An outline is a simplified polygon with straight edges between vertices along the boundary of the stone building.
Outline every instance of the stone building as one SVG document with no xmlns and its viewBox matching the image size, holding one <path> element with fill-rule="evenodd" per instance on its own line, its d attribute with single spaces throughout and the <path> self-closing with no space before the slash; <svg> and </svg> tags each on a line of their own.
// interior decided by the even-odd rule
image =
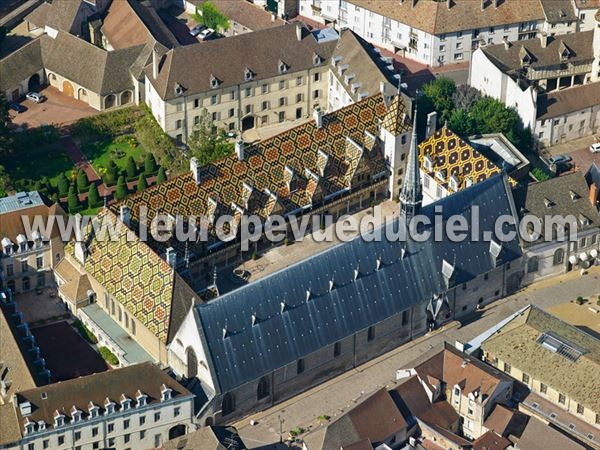
<svg viewBox="0 0 600 450">
<path fill-rule="evenodd" d="M 0 199 L 0 290 L 9 289 L 14 293 L 20 293 L 42 288 L 52 284 L 52 270 L 63 257 L 63 243 L 57 227 L 46 227 L 46 234 L 25 228 L 23 221 L 25 216 L 33 224 L 35 220 L 42 220 L 45 225 L 52 216 L 64 216 L 64 212 L 59 204 L 52 204 L 47 200 L 42 198 L 36 190 L 28 193 L 21 193 Z"/>
</svg>

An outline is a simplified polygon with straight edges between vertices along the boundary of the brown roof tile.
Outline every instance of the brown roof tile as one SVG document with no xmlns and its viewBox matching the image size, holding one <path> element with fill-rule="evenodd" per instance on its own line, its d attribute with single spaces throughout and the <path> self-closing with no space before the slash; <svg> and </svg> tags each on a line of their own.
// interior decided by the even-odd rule
<svg viewBox="0 0 600 450">
<path fill-rule="evenodd" d="M 278 17 L 274 17 L 271 13 L 247 0 L 213 0 L 209 2 L 216 6 L 218 10 L 231 20 L 236 22 L 252 31 L 258 31 L 283 25 L 287 22 Z M 207 0 L 192 0 L 191 3 L 201 5 Z"/>
<path fill-rule="evenodd" d="M 537 107 L 537 120 L 547 120 L 562 116 L 566 114 L 576 112 L 600 104 L 600 82 L 598 82 L 559 91 L 552 92 L 548 94 L 543 94 L 538 96 Z"/>
<path fill-rule="evenodd" d="M 473 450 L 504 450 L 512 445 L 511 441 L 499 435 L 492 431 L 488 431 L 482 435 L 473 442 Z"/>
</svg>

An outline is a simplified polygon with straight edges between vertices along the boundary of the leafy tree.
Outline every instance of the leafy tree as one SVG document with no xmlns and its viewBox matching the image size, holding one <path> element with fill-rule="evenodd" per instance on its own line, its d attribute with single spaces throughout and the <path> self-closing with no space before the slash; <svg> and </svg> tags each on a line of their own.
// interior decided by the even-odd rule
<svg viewBox="0 0 600 450">
<path fill-rule="evenodd" d="M 63 197 L 68 193 L 69 187 L 69 182 L 64 173 L 63 171 L 58 177 L 57 182 L 57 186 L 58 192 L 61 197 Z"/>
<path fill-rule="evenodd" d="M 159 169 L 156 182 L 158 183 L 156 184 L 160 184 L 166 181 L 167 179 L 166 173 L 164 168 L 162 165 Z"/>
<path fill-rule="evenodd" d="M 11 120 L 9 113 L 8 107 L 8 103 L 5 96 L 3 92 L 0 92 L 0 156 L 9 154 L 11 152 L 12 142 L 13 140 L 10 134 L 10 130 Z"/>
<path fill-rule="evenodd" d="M 468 85 L 459 85 L 452 96 L 453 104 L 456 109 L 463 109 L 467 111 L 471 109 L 477 102 L 481 97 L 480 91 L 473 87 Z"/>
<path fill-rule="evenodd" d="M 195 126 L 189 139 L 188 144 L 191 154 L 197 158 L 200 165 L 204 165 L 222 158 L 233 153 L 234 144 L 228 141 L 225 135 L 222 133 L 215 132 L 215 128 L 207 110 L 203 109 L 199 117 L 199 123 Z"/>
<path fill-rule="evenodd" d="M 144 174 L 140 174 L 138 178 L 137 188 L 137 192 L 141 192 L 148 188 L 148 186 L 146 178 Z"/>
<path fill-rule="evenodd" d="M 69 188 L 67 205 L 68 207 L 68 211 L 71 215 L 75 213 L 79 210 L 80 206 L 79 198 L 78 197 L 76 188 L 74 184 L 72 184 Z"/>
<path fill-rule="evenodd" d="M 203 24 L 210 28 L 217 30 L 226 31 L 230 26 L 229 19 L 223 14 L 219 11 L 215 5 L 208 1 L 202 4 L 201 11 L 201 20 Z"/>
<path fill-rule="evenodd" d="M 144 162 L 144 172 L 146 175 L 150 175 L 156 173 L 157 167 L 156 161 L 154 155 L 150 152 L 146 154 Z"/>
<path fill-rule="evenodd" d="M 79 169 L 77 173 L 77 178 L 76 178 L 78 190 L 81 194 L 82 193 L 86 190 L 87 190 L 89 183 L 88 177 L 83 169 Z"/>
<path fill-rule="evenodd" d="M 126 169 L 127 177 L 132 179 L 136 177 L 138 170 L 135 161 L 131 155 L 127 157 L 126 164 Z"/>
<path fill-rule="evenodd" d="M 127 195 L 128 194 L 128 190 L 125 178 L 124 176 L 119 176 L 117 184 L 117 188 L 115 192 L 115 198 L 116 200 L 120 200 L 124 199 Z"/>
<path fill-rule="evenodd" d="M 91 183 L 88 190 L 88 207 L 90 208 L 94 208 L 99 206 L 100 205 L 100 201 L 98 189 L 96 184 L 95 183 Z"/>
<path fill-rule="evenodd" d="M 7 194 L 8 187 L 10 186 L 10 178 L 4 167 L 5 166 L 0 166 L 0 198 L 6 196 Z"/>
<path fill-rule="evenodd" d="M 445 77 L 439 77 L 431 82 L 423 86 L 423 96 L 426 102 L 428 101 L 435 111 L 437 111 L 442 121 L 449 120 L 451 114 L 454 108 L 453 96 L 456 90 L 456 85 L 452 79 Z M 424 111 L 425 115 L 432 111 Z"/>
<path fill-rule="evenodd" d="M 448 122 L 448 127 L 460 136 L 466 138 L 474 133 L 475 129 L 473 121 L 469 114 L 466 110 L 461 108 L 453 111 Z"/>
<path fill-rule="evenodd" d="M 550 176 L 542 169 L 538 167 L 535 167 L 531 172 L 535 179 L 539 181 L 544 181 L 550 179 Z"/>
</svg>

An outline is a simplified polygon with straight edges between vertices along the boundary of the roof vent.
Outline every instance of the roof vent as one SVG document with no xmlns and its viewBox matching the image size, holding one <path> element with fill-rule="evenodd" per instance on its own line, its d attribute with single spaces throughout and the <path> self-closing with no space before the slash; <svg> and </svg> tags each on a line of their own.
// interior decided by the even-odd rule
<svg viewBox="0 0 600 450">
<path fill-rule="evenodd" d="M 573 201 L 575 201 L 581 198 L 577 193 L 572 190 L 570 190 L 569 193 L 572 200 Z"/>
<path fill-rule="evenodd" d="M 376 271 L 379 271 L 382 266 L 382 260 L 379 256 L 376 261 Z"/>
<path fill-rule="evenodd" d="M 333 291 L 335 287 L 335 282 L 333 279 L 329 281 L 329 292 Z"/>
<path fill-rule="evenodd" d="M 229 332 L 227 326 L 224 326 L 222 330 L 223 339 L 225 339 L 225 338 L 229 337 Z"/>
<path fill-rule="evenodd" d="M 288 310 L 288 307 L 285 302 L 281 301 L 283 302 L 280 302 L 280 312 L 283 313 Z"/>
<path fill-rule="evenodd" d="M 358 267 L 354 270 L 354 276 L 353 278 L 355 282 L 359 277 L 360 275 L 360 271 Z"/>
<path fill-rule="evenodd" d="M 254 312 L 254 314 L 252 314 L 251 319 L 252 326 L 256 325 L 258 322 L 257 316 Z"/>
<path fill-rule="evenodd" d="M 246 67 L 244 70 L 244 79 L 245 81 L 249 81 L 253 79 L 254 73 L 250 69 Z"/>
<path fill-rule="evenodd" d="M 312 294 L 310 289 L 307 289 L 306 292 L 306 301 L 308 301 L 312 299 Z"/>
<path fill-rule="evenodd" d="M 553 202 L 549 199 L 548 198 L 544 198 L 544 203 L 546 207 L 546 208 L 550 208 L 554 206 L 554 202 Z"/>
</svg>

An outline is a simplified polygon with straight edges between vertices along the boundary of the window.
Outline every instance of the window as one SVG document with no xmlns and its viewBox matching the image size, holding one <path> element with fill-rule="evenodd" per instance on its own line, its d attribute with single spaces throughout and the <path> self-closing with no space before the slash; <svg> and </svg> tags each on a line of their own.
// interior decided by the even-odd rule
<svg viewBox="0 0 600 450">
<path fill-rule="evenodd" d="M 230 98 L 231 100 L 235 100 L 236 97 L 235 92 L 236 91 L 232 91 L 230 94 Z"/>
<path fill-rule="evenodd" d="M 145 424 L 145 416 L 140 416 L 139 419 L 139 425 L 142 426 Z"/>
<path fill-rule="evenodd" d="M 124 443 L 128 443 L 130 440 L 130 434 L 125 434 L 124 437 Z"/>
<path fill-rule="evenodd" d="M 577 404 L 577 413 L 581 415 L 585 414 L 584 413 L 584 406 L 580 404 Z"/>
<path fill-rule="evenodd" d="M 262 377 L 259 381 L 257 388 L 257 400 L 260 400 L 269 396 L 270 392 L 269 383 L 269 381 L 267 377 Z"/>
<path fill-rule="evenodd" d="M 154 422 L 158 422 L 160 419 L 161 415 L 160 411 L 154 413 Z"/>
<path fill-rule="evenodd" d="M 131 324 L 131 330 L 133 335 L 137 334 L 136 333 L 136 324 L 133 318 L 132 317 Z"/>
<path fill-rule="evenodd" d="M 218 99 L 217 95 L 213 95 L 212 97 L 211 95 L 211 105 L 213 105 L 217 104 Z"/>
<path fill-rule="evenodd" d="M 35 450 L 35 444 L 34 443 L 28 444 L 27 450 L 28 449 L 29 450 Z"/>
<path fill-rule="evenodd" d="M 279 83 L 279 90 L 282 90 L 286 88 L 286 84 L 285 80 L 280 80 Z"/>
<path fill-rule="evenodd" d="M 123 427 L 124 429 L 128 429 L 130 425 L 130 421 L 131 420 L 127 419 L 123 421 Z"/>
<path fill-rule="evenodd" d="M 280 123 L 285 121 L 285 113 L 286 112 L 282 111 L 278 113 L 278 119 Z"/>
<path fill-rule="evenodd" d="M 315 73 L 313 78 L 315 82 L 316 82 L 320 81 L 321 75 L 321 74 L 317 72 L 318 73 Z"/>
<path fill-rule="evenodd" d="M 267 84 L 263 84 L 261 87 L 261 94 L 266 94 L 268 91 L 268 86 Z"/>
<path fill-rule="evenodd" d="M 547 385 L 543 384 L 545 383 L 540 383 L 540 392 L 544 394 L 547 394 Z"/>
<path fill-rule="evenodd" d="M 511 365 L 509 363 L 505 362 L 504 365 L 504 372 L 510 374 L 511 370 Z"/>
<path fill-rule="evenodd" d="M 469 407 L 467 413 L 472 416 L 474 413 L 473 409 Z"/>
<path fill-rule="evenodd" d="M 29 269 L 28 262 L 26 261 L 21 261 L 21 272 L 23 273 L 27 273 Z"/>
<path fill-rule="evenodd" d="M 286 97 L 283 97 L 279 98 L 279 106 L 282 107 L 286 105 Z"/>
<path fill-rule="evenodd" d="M 404 310 L 402 314 L 402 325 L 404 326 L 408 324 L 409 316 L 409 312 L 408 310 Z"/>
<path fill-rule="evenodd" d="M 455 53 L 454 55 L 454 59 L 457 60 L 462 60 L 463 58 L 463 53 Z"/>
<path fill-rule="evenodd" d="M 338 357 L 341 353 L 341 344 L 340 342 L 336 342 L 334 345 L 334 350 L 333 352 L 334 358 Z"/>
<path fill-rule="evenodd" d="M 565 404 L 566 400 L 565 395 L 561 393 L 559 393 L 559 398 L 558 400 L 560 404 Z"/>
<path fill-rule="evenodd" d="M 522 375 L 522 379 L 523 383 L 528 384 L 530 380 L 530 378 L 528 374 L 524 373 Z"/>
<path fill-rule="evenodd" d="M 235 399 L 232 394 L 228 393 L 226 393 L 223 398 L 222 403 L 222 416 L 225 416 L 231 413 L 235 410 Z"/>
<path fill-rule="evenodd" d="M 60 435 L 59 437 L 58 435 L 57 441 L 58 445 L 64 445 L 65 439 L 64 435 Z"/>
<path fill-rule="evenodd" d="M 300 76 L 296 78 L 296 86 L 299 86 L 303 84 L 303 77 Z"/>
<path fill-rule="evenodd" d="M 93 443 L 93 447 L 92 447 L 94 450 L 99 449 L 99 442 L 97 441 Z"/>
<path fill-rule="evenodd" d="M 318 89 L 313 91 L 313 99 L 316 99 L 320 97 L 320 91 Z"/>
<path fill-rule="evenodd" d="M 38 269 L 42 269 L 44 265 L 44 260 L 43 255 L 39 255 L 41 256 L 37 256 L 36 261 L 36 268 Z"/>
<path fill-rule="evenodd" d="M 299 359 L 297 362 L 297 374 L 300 374 L 304 372 L 305 368 L 304 359 Z"/>
<path fill-rule="evenodd" d="M 44 439 L 42 443 L 43 449 L 45 449 L 49 448 L 49 439 Z"/>
<path fill-rule="evenodd" d="M 536 256 L 532 256 L 528 261 L 527 265 L 527 269 L 528 273 L 534 273 L 538 271 L 539 265 L 539 258 Z"/>
<path fill-rule="evenodd" d="M 194 107 L 195 108 L 199 108 L 200 104 L 200 103 L 199 99 L 194 99 L 193 103 Z"/>
<path fill-rule="evenodd" d="M 114 447 L 115 443 L 115 439 L 113 438 L 109 438 L 108 441 L 108 446 L 110 447 Z"/>
<path fill-rule="evenodd" d="M 179 416 L 181 412 L 180 407 L 175 407 L 173 413 L 174 417 L 175 417 Z"/>
<path fill-rule="evenodd" d="M 176 129 L 181 129 L 182 127 L 182 120 L 177 120 L 176 123 Z"/>
<path fill-rule="evenodd" d="M 484 279 L 486 282 L 489 278 L 489 273 L 485 273 L 484 275 Z"/>
<path fill-rule="evenodd" d="M 145 439 L 145 436 L 146 432 L 147 431 L 144 430 L 140 431 L 139 438 L 141 440 Z"/>
<path fill-rule="evenodd" d="M 600 424 L 600 414 L 596 414 L 595 421 L 596 424 Z"/>
<path fill-rule="evenodd" d="M 462 285 L 462 289 L 463 291 L 467 289 L 467 283 L 463 283 Z"/>
<path fill-rule="evenodd" d="M 81 432 L 79 431 L 78 431 L 74 433 L 74 440 L 76 441 L 80 440 L 81 436 Z"/>
<path fill-rule="evenodd" d="M 156 434 L 154 437 L 154 447 L 157 448 L 161 446 L 161 434 Z"/>
<path fill-rule="evenodd" d="M 296 95 L 296 102 L 298 103 L 303 102 L 303 100 L 304 98 L 302 93 L 300 93 Z"/>
<path fill-rule="evenodd" d="M 562 264 L 564 260 L 564 251 L 561 247 L 554 252 L 553 260 L 553 264 L 554 266 Z"/>
<path fill-rule="evenodd" d="M 93 427 L 92 430 L 92 437 L 94 437 L 98 435 L 98 427 Z"/>
<path fill-rule="evenodd" d="M 373 341 L 375 337 L 375 330 L 374 326 L 372 326 L 368 328 L 367 336 L 367 340 L 369 341 Z"/>
<path fill-rule="evenodd" d="M 303 109 L 301 107 L 296 109 L 296 119 L 298 119 L 302 118 L 302 113 Z"/>
<path fill-rule="evenodd" d="M 13 264 L 7 264 L 5 268 L 6 268 L 6 272 L 7 276 L 12 276 L 14 273 L 14 269 Z"/>
<path fill-rule="evenodd" d="M 252 96 L 252 88 L 247 88 L 246 87 L 245 92 L 246 97 L 248 97 Z"/>
<path fill-rule="evenodd" d="M 109 423 L 107 426 L 107 432 L 110 433 L 114 431 L 114 423 Z"/>
<path fill-rule="evenodd" d="M 463 43 L 461 42 L 457 42 L 456 45 L 456 49 L 459 50 L 463 48 Z"/>
</svg>

